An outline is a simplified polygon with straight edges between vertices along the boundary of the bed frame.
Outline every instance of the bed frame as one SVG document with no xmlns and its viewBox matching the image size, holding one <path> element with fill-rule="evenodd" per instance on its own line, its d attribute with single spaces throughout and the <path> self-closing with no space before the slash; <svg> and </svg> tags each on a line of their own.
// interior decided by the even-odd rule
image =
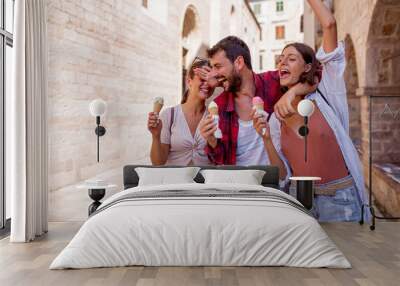
<svg viewBox="0 0 400 286">
<path fill-rule="evenodd" d="M 279 168 L 275 166 L 198 166 L 203 170 L 207 169 L 230 170 L 246 170 L 253 169 L 267 171 L 262 180 L 262 185 L 266 187 L 270 187 L 274 188 L 279 189 Z M 160 166 L 138 165 L 126 165 L 123 169 L 123 179 L 124 189 L 135 187 L 138 185 L 139 179 L 138 175 L 134 169 L 138 167 L 157 168 L 181 168 L 185 166 Z M 196 183 L 204 183 L 204 178 L 199 172 L 194 179 Z"/>
</svg>

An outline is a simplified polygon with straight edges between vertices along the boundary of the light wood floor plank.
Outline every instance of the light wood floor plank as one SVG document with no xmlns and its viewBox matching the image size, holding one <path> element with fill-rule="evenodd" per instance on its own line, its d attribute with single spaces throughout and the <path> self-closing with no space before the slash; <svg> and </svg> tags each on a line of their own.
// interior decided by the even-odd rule
<svg viewBox="0 0 400 286">
<path fill-rule="evenodd" d="M 128 267 L 50 271 L 48 267 L 52 261 L 67 244 L 78 230 L 82 223 L 76 222 L 56 223 L 50 223 L 50 232 L 32 243 L 24 244 L 10 244 L 7 239 L 0 240 L 0 286 L 44 286 L 48 285 L 67 286 L 84 285 L 82 286 L 101 285 L 165 286 L 219 286 L 223 285 L 234 286 L 298 285 L 311 286 L 319 285 L 374 286 L 398 286 L 400 267 L 400 224 L 396 222 L 380 222 L 375 232 L 371 232 L 368 227 L 350 223 L 330 224 L 324 224 L 323 227 L 330 237 L 339 247 L 352 264 L 353 269 L 316 269 L 277 267 L 146 267 L 140 266 Z"/>
</svg>

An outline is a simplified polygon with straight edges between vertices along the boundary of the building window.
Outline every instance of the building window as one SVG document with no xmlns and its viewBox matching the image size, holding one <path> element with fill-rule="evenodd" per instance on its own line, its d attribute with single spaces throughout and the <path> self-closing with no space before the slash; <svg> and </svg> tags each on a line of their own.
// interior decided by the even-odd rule
<svg viewBox="0 0 400 286">
<path fill-rule="evenodd" d="M 14 0 L 0 0 L 0 61 L 1 65 L 0 72 L 0 150 L 0 226 L 0 236 L 5 232 L 9 231 L 10 217 L 11 217 L 10 206 L 11 203 L 9 190 L 5 188 L 4 179 L 4 167 L 5 141 L 5 121 L 4 121 L 6 98 L 10 96 L 12 89 L 12 81 L 13 57 L 12 57 L 14 21 Z"/>
<path fill-rule="evenodd" d="M 263 55 L 260 55 L 259 58 L 259 63 L 260 71 L 264 70 L 263 69 Z"/>
<path fill-rule="evenodd" d="M 277 1 L 276 4 L 276 11 L 279 12 L 283 12 L 284 10 L 284 2 L 282 1 Z"/>
<path fill-rule="evenodd" d="M 261 12 L 261 4 L 255 4 L 253 8 L 254 9 L 254 13 L 257 15 L 259 15 Z"/>
<path fill-rule="evenodd" d="M 301 15 L 300 22 L 300 32 L 303 33 L 304 31 L 304 15 Z"/>
<path fill-rule="evenodd" d="M 148 0 L 142 0 L 142 6 L 146 8 L 148 8 Z"/>
<path fill-rule="evenodd" d="M 278 66 L 280 59 L 280 55 L 279 54 L 274 56 L 275 64 L 275 68 L 278 68 Z"/>
<path fill-rule="evenodd" d="M 285 37 L 285 26 L 276 26 L 276 39 L 284 39 Z"/>
</svg>

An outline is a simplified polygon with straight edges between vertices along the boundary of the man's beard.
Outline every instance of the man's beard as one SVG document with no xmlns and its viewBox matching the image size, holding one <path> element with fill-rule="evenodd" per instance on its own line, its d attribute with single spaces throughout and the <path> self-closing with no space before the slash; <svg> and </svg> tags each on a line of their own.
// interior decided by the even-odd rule
<svg viewBox="0 0 400 286">
<path fill-rule="evenodd" d="M 233 93 L 235 93 L 239 91 L 240 90 L 242 81 L 240 75 L 238 73 L 234 72 L 233 71 L 232 77 L 228 79 L 229 83 L 229 88 L 228 90 Z"/>
</svg>

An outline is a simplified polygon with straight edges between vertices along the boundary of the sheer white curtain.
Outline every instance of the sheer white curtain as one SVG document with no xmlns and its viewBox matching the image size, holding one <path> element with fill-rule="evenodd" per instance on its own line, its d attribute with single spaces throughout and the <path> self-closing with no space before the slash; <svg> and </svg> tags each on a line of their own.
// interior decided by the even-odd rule
<svg viewBox="0 0 400 286">
<path fill-rule="evenodd" d="M 47 150 L 48 146 L 47 135 L 47 41 L 45 0 L 19 0 L 15 2 L 14 43 L 14 54 L 13 95 L 9 98 L 11 107 L 7 115 L 10 125 L 6 136 L 10 136 L 10 146 L 6 146 L 9 151 L 9 176 L 11 192 L 11 233 L 10 242 L 25 242 L 30 241 L 47 231 L 48 221 L 48 211 Z"/>
</svg>

